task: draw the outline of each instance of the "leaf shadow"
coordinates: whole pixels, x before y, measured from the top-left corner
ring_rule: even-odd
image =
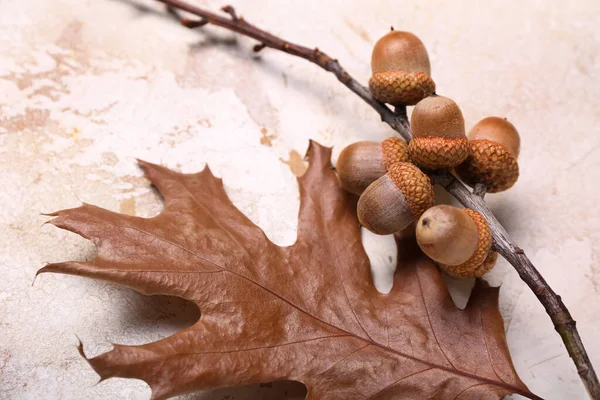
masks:
[[[282,399],[291,400],[301,400],[305,399],[307,392],[306,388],[302,383],[294,381],[278,381],[270,383],[257,384],[208,390],[178,397],[177,400],[259,400],[278,400]]]
[[[146,296],[131,289],[119,286],[111,286],[112,297],[120,297],[125,306],[113,308],[111,312],[118,313],[118,320],[122,321],[120,327],[114,327],[121,337],[118,343],[133,345],[150,343],[172,335],[191,326],[200,319],[200,311],[196,304],[184,299],[175,296],[159,295]]]

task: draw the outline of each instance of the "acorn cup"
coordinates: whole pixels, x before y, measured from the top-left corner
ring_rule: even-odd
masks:
[[[394,105],[413,105],[435,92],[435,84],[430,75],[430,63],[427,51],[419,38],[410,32],[398,31],[391,31],[376,42],[373,50],[371,64],[373,74],[369,81],[369,87],[374,97],[380,101]]]
[[[408,148],[406,143],[402,139],[395,137],[390,137],[380,143],[371,141],[363,141],[354,143],[343,149],[338,158],[336,165],[336,170],[342,186],[345,190],[354,194],[359,195],[372,183],[385,174],[392,165],[398,162],[408,162]]]
[[[409,155],[412,162],[421,167],[432,169],[448,168],[458,166],[468,157],[470,150],[465,133],[464,120],[461,110],[455,102],[443,96],[433,95],[419,102],[415,107],[411,116],[411,125],[413,138],[409,144]]]
[[[430,178],[414,165],[406,162],[400,162],[391,166],[388,172],[368,186],[359,199],[357,207],[357,215],[362,226],[374,233],[382,235],[391,234],[403,230],[422,215],[426,210],[435,204],[435,196]]]
[[[516,183],[519,175],[519,169],[517,160],[520,149],[520,136],[514,125],[505,119],[497,117],[487,117],[476,124],[468,135],[471,155],[460,165],[455,170],[456,175],[468,185],[473,186],[478,183],[485,184],[488,192],[493,193],[500,192],[508,189]]]
[[[416,236],[418,244],[424,253],[438,264],[440,268],[449,275],[458,278],[480,277],[491,269],[495,264],[498,253],[491,251],[492,241],[492,233],[484,217],[476,211],[469,209],[461,209],[447,205],[439,205],[429,209],[422,215],[417,223]]]

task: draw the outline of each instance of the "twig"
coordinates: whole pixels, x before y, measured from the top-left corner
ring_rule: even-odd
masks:
[[[560,297],[550,287],[522,250],[516,245],[485,203],[484,198],[486,188],[482,185],[476,186],[473,193],[447,171],[431,173],[432,180],[444,187],[465,206],[477,211],[485,216],[493,233],[494,247],[516,270],[521,278],[531,289],[545,308],[564,343],[591,398],[595,400],[600,400],[600,384],[577,330],[575,322]],[[221,9],[229,14],[231,18],[226,18],[178,0],[157,0],[172,8],[180,9],[200,17],[202,22],[219,26],[258,40],[259,44],[254,47],[254,51],[259,51],[267,47],[275,49],[307,60],[334,74],[340,81],[379,113],[383,121],[387,123],[407,141],[411,138],[410,130],[405,107],[398,107],[393,111],[384,104],[376,100],[366,88],[348,74],[337,61],[316,48],[312,49],[289,42],[260,29],[238,17],[233,7],[227,6]],[[184,24],[189,27],[190,23]]]
[[[483,199],[486,193],[487,189],[486,185],[481,183],[477,183],[474,188],[473,190],[473,194],[482,198]]]

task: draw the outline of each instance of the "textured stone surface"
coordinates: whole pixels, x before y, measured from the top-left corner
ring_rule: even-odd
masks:
[[[371,110],[331,76],[304,61],[266,50],[256,56],[249,51],[254,42],[211,27],[199,32],[185,30],[168,20],[153,1],[117,0],[23,0],[0,2],[0,232],[0,338],[0,397],[15,399],[145,399],[150,389],[140,381],[110,380],[94,386],[98,378],[77,354],[75,333],[83,340],[90,356],[111,348],[109,342],[132,344],[153,341],[192,323],[198,311],[176,299],[146,297],[112,285],[69,276],[42,276],[31,286],[36,271],[44,262],[94,257],[93,245],[73,235],[42,224],[46,219],[38,214],[78,205],[79,200],[142,217],[158,214],[162,205],[135,164],[135,156],[185,172],[199,171],[207,161],[224,182],[231,199],[278,244],[291,244],[295,236],[298,195],[294,174],[304,171],[303,156],[309,137],[334,147],[334,154],[356,140],[382,140],[393,133]],[[330,53],[366,85],[370,76],[371,45],[392,26],[417,33],[428,48],[438,93],[451,97],[461,106],[468,128],[489,114],[509,118],[522,135],[519,182],[507,192],[487,196],[490,205],[571,310],[596,365],[600,365],[600,342],[596,341],[600,318],[600,209],[597,200],[600,175],[599,90],[600,3],[592,0],[578,2],[466,1],[311,1],[289,2],[233,1],[241,14],[280,35]],[[540,304],[507,263],[503,259],[487,277],[494,285],[502,284],[501,301],[509,346],[519,373],[532,390],[548,399],[585,398],[585,392],[560,340]],[[229,389],[186,397],[190,399],[277,399],[302,392],[300,387],[274,383],[273,388]],[[395,255],[388,239],[365,234],[377,279],[384,290]],[[473,282],[448,280],[457,303],[463,304]],[[197,1],[218,11],[222,1]]]

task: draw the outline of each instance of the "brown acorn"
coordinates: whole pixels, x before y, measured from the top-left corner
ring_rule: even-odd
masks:
[[[406,143],[402,139],[395,137],[390,137],[380,143],[371,141],[363,141],[354,143],[343,149],[338,158],[336,165],[336,171],[340,180],[342,187],[346,190],[354,194],[360,195],[367,187],[377,179],[384,175],[393,164],[399,162],[408,162],[408,148]]]
[[[515,184],[519,175],[519,169],[517,161],[520,150],[520,136],[514,125],[505,119],[497,117],[487,117],[476,124],[468,135],[471,154],[464,163],[456,168],[456,173],[466,184],[473,186],[478,183],[485,184],[488,192],[493,193],[507,190]]]
[[[461,209],[446,205],[440,205],[431,208],[424,213],[417,223],[416,235],[417,241],[424,253],[438,263],[441,269],[450,275],[456,277],[478,277],[489,271],[495,264],[495,256],[490,256],[492,241],[492,233],[484,217],[476,211],[468,209]]]
[[[460,164],[468,157],[470,150],[465,133],[464,120],[461,110],[455,102],[448,98],[441,96],[435,95],[424,99],[416,105],[411,116],[411,125],[413,137],[409,144],[409,155],[412,162],[424,168],[435,169],[454,167]]]
[[[383,102],[395,105],[412,105],[435,92],[435,84],[430,75],[430,63],[427,51],[419,38],[410,32],[398,31],[391,31],[376,42],[373,50],[371,64],[373,74],[369,81],[369,86],[374,97]]]
[[[388,172],[370,185],[359,198],[357,209],[358,219],[365,228],[376,234],[385,235],[401,231],[418,218],[429,208],[433,206],[435,201],[435,196],[430,178],[414,165],[406,162],[402,162],[392,165]]]

